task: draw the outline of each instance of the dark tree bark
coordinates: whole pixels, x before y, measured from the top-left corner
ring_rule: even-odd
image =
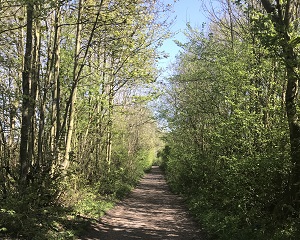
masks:
[[[291,43],[289,33],[288,33],[290,22],[291,13],[290,10],[291,2],[292,1],[288,0],[284,7],[284,11],[282,5],[279,0],[276,1],[276,6],[272,5],[269,0],[261,0],[262,3],[266,11],[271,15],[273,23],[277,32],[278,36],[280,40],[280,44],[283,51],[283,58],[285,63],[287,83],[285,99],[286,111],[289,127],[290,136],[291,154],[291,159],[293,167],[291,175],[290,190],[289,196],[292,203],[299,208],[300,178],[300,125],[298,117],[299,113],[297,110],[297,105],[299,82],[299,77],[297,73],[299,66],[296,53],[294,47]]]
[[[33,42],[32,44],[33,38],[33,19],[34,9],[33,4],[29,1],[27,5],[27,21],[26,28],[27,26],[26,37],[26,42],[24,60],[24,65],[22,75],[22,113],[21,128],[20,151],[19,162],[20,160],[20,183],[21,187],[25,187],[27,180],[30,166],[28,149],[29,143],[29,134],[31,126],[30,105],[31,105],[30,101],[34,101],[31,98],[30,87],[32,68],[32,56]]]

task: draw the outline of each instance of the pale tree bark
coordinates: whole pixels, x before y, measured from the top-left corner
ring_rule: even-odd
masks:
[[[58,148],[60,128],[60,81],[59,77],[60,69],[60,26],[59,28],[60,20],[60,7],[58,7],[55,12],[54,21],[54,29],[53,46],[53,50],[50,64],[48,77],[48,81],[52,83],[52,97],[51,118],[51,122],[50,145],[50,149],[54,157],[53,168],[57,167],[59,156],[59,150]]]
[[[113,86],[113,82],[111,82],[108,87],[108,121],[107,132],[107,136],[106,155],[106,162],[108,166],[108,172],[110,172],[111,168],[111,164],[112,146],[112,136],[113,118],[113,103],[114,97]]]
[[[76,96],[77,98],[78,80],[78,74],[79,58],[81,42],[81,36],[82,26],[81,22],[82,6],[82,1],[80,0],[79,3],[77,19],[77,25],[75,47],[74,59],[73,76],[73,83],[70,97],[68,113],[69,111],[69,121],[67,131],[66,139],[65,154],[63,164],[62,163],[63,170],[66,170],[69,166],[69,160],[71,147],[71,143],[74,125],[75,106]]]
[[[73,72],[73,79],[70,97],[69,99],[66,113],[69,113],[69,118],[66,137],[66,143],[64,160],[62,164],[63,171],[69,167],[69,160],[71,148],[72,136],[74,128],[75,106],[79,81],[81,74],[85,65],[89,50],[91,46],[92,42],[98,23],[102,7],[104,0],[101,0],[98,6],[98,10],[95,17],[93,24],[82,58],[80,59],[81,35],[82,25],[81,20],[82,10],[82,6],[83,2],[80,0],[79,2],[79,6],[77,20],[76,40],[75,49],[74,63]],[[64,129],[65,122],[66,124],[67,115],[65,115],[64,123],[62,125]]]
[[[19,158],[19,151],[16,151],[16,142],[14,141],[16,136],[17,136],[18,128],[16,123],[18,122],[17,118],[19,106],[19,104],[22,88],[22,78],[24,63],[24,28],[20,28],[17,33],[17,52],[18,60],[19,64],[18,64],[16,80],[13,85],[13,87],[15,90],[15,96],[19,96],[11,99],[13,99],[14,100],[10,100],[11,104],[10,117],[10,134],[9,140],[10,152],[9,156],[13,156],[14,157],[10,159],[10,167],[16,167],[19,161],[18,160],[17,155]],[[25,14],[26,10],[25,7],[22,7],[21,16],[19,24],[21,25],[25,25]]]

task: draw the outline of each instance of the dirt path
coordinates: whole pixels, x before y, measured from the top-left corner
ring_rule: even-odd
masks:
[[[108,240],[127,240],[132,239],[153,240],[157,239],[184,240],[205,240],[202,234],[185,210],[182,201],[178,196],[171,193],[162,174],[161,170],[157,167],[153,167],[151,173],[145,175],[145,176],[135,190],[129,196],[129,197],[109,212],[102,218],[100,223],[94,225],[88,236],[81,239],[89,240],[93,239]]]

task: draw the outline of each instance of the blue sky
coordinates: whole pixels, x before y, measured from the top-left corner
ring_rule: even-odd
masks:
[[[171,28],[171,32],[176,33],[172,38],[166,40],[160,50],[165,52],[170,56],[166,59],[159,60],[159,67],[163,68],[167,68],[171,62],[174,62],[176,56],[180,50],[180,49],[174,42],[175,39],[181,42],[185,42],[185,37],[183,33],[184,29],[186,29],[186,24],[189,23],[193,27],[201,27],[203,23],[208,22],[206,15],[203,10],[202,7],[203,0],[178,0],[174,3],[174,0],[162,0],[166,4],[174,4],[174,13],[170,13],[171,19],[176,17],[175,21]],[[164,75],[168,75],[168,71],[164,71]]]

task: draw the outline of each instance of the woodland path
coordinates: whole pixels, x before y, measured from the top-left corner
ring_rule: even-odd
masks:
[[[117,206],[108,212],[99,222],[94,224],[86,237],[81,238],[85,240],[132,240],[136,239],[149,240],[163,239],[178,240],[204,240],[203,234],[188,214],[180,197],[170,192],[169,188],[159,167],[153,167],[150,173],[146,174],[139,184],[124,201],[120,202]]]

